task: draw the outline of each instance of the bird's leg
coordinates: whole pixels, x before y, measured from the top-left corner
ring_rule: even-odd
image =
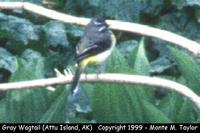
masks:
[[[86,81],[87,79],[88,72],[86,71],[84,71],[85,77]]]
[[[95,65],[97,71],[96,75],[98,79],[99,78],[99,74],[103,73],[105,71],[106,65],[107,64],[103,63],[100,65]]]

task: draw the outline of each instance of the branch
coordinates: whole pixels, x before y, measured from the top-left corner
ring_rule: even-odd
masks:
[[[174,33],[156,28],[151,27],[146,25],[139,24],[127,22],[118,21],[114,20],[107,20],[107,22],[110,26],[111,30],[112,29],[123,31],[131,32],[144,35],[158,38],[169,42],[173,44],[183,48],[187,50],[196,56],[200,56],[200,44],[196,43],[198,42],[193,41],[181,36]],[[32,12],[49,18],[52,19],[58,20],[63,22],[68,23],[80,25],[86,25],[89,21],[91,19],[85,18],[77,17],[61,13],[39,6],[26,2],[0,2],[0,9],[22,9],[27,10]]]
[[[83,82],[98,82],[117,83],[123,83],[138,84],[152,86],[165,88],[166,89],[175,91],[181,94],[186,97],[190,100],[200,109],[200,97],[192,91],[192,90],[185,86],[180,84],[173,81],[168,80],[154,77],[141,76],[137,75],[116,74],[98,74],[98,76],[95,74],[90,74],[88,75],[82,74],[80,80]],[[0,84],[0,90],[19,89],[21,89],[33,87],[40,87],[49,86],[57,84],[62,84],[71,83],[72,81],[73,76],[69,76],[65,77],[61,77],[45,79],[35,80],[29,81],[25,81],[13,83],[6,83]]]

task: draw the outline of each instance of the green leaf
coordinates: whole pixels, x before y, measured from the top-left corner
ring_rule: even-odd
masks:
[[[60,46],[67,47],[69,43],[66,35],[65,26],[63,23],[56,21],[52,21],[48,22],[47,24],[45,24],[43,28],[46,36],[47,46],[57,47]]]
[[[48,106],[48,95],[47,90],[43,88],[33,89],[28,89],[28,88],[24,90],[13,90],[7,91],[5,100],[6,102],[6,111],[7,121],[3,121],[6,122],[13,122],[11,123],[20,122],[35,122],[39,121],[39,120],[45,112]],[[44,76],[43,73],[44,69],[43,58],[40,54],[29,49],[28,49],[22,54],[22,58],[18,60],[19,66],[16,72],[12,75],[11,80],[13,82],[24,80],[27,80],[41,78]]]
[[[142,109],[138,101],[139,100],[134,90],[134,87],[122,84],[116,84],[114,85],[106,84],[104,85],[99,85],[95,86],[94,90],[93,103],[93,109],[94,117],[95,121],[100,122],[107,122],[111,123],[115,122],[119,123],[136,122],[144,122],[145,120],[141,111]]]
[[[39,121],[39,120],[45,112],[46,108],[47,109],[48,104],[48,99],[47,90],[46,90],[43,88],[39,89],[39,87],[37,90],[29,89],[19,91],[15,90],[14,90],[7,92],[6,99],[6,111],[5,116],[7,116],[7,121],[3,121],[5,122],[14,123],[18,123],[22,122],[24,123],[31,122],[35,122]]]
[[[124,41],[118,44],[117,43],[117,48],[120,52],[123,56],[124,55],[125,58],[129,57],[130,53],[132,53],[133,50],[137,48],[138,44],[138,42],[134,40],[127,40],[129,41]],[[131,61],[133,61],[132,59]]]
[[[177,63],[178,67],[180,70],[184,78],[186,79],[188,87],[189,87],[193,90],[198,94],[200,94],[199,85],[200,87],[200,65],[198,64],[197,63],[194,59],[194,58],[190,56],[186,53],[185,52],[172,47],[170,47],[170,49]]]
[[[162,0],[157,1],[153,0],[149,0],[147,1],[141,1],[143,2],[142,4],[144,7],[145,8],[141,11],[145,13],[142,17],[145,19],[144,17],[150,18],[148,17],[159,15],[162,10],[165,6],[166,6],[168,5],[163,3],[166,1]],[[149,21],[153,21],[155,20],[151,20]]]
[[[195,119],[195,115],[194,111],[195,113],[193,106],[191,102],[187,100],[184,100],[182,104],[181,108],[179,108],[179,110],[177,114],[177,117],[175,122],[182,122],[186,123],[191,122],[189,123],[197,121],[196,117]]]
[[[76,14],[78,16],[84,16],[82,15],[89,16],[93,16],[94,18],[94,7],[93,7],[89,4],[88,0],[80,0],[82,1],[78,0],[67,0],[65,4],[65,8],[66,12],[68,12],[70,14]]]
[[[167,122],[171,122],[171,120],[162,112],[148,101],[144,100],[138,95],[137,96],[137,91],[134,87],[134,86],[118,84],[119,85],[112,85],[107,84],[103,85],[99,85],[95,87],[93,101],[93,111],[94,117],[97,122],[107,122],[111,123],[116,122],[120,123],[137,122]],[[139,87],[136,89],[140,89]]]
[[[116,122],[122,123],[120,122],[136,122],[155,121],[153,122],[160,121],[167,121],[166,117],[162,113],[161,118],[156,118],[151,118],[150,114],[147,119],[145,115],[146,114],[147,114],[154,109],[150,108],[149,111],[146,106],[148,105],[143,105],[144,103],[141,104],[140,101],[148,99],[146,96],[146,92],[144,91],[148,88],[145,89],[140,86],[136,85],[118,84],[98,84],[94,86],[92,104],[94,119],[98,122],[107,122],[111,123]],[[112,72],[114,72],[133,73],[123,56],[116,50],[115,49],[111,57],[108,62],[108,70]],[[137,61],[140,62],[138,58]],[[155,113],[157,113],[156,110]],[[160,111],[159,114],[161,114]],[[139,58],[140,56],[137,57]]]
[[[194,106],[191,101],[187,101],[189,100],[182,97],[184,96],[178,94],[174,92],[170,95],[169,94],[168,100],[169,98],[168,103],[169,101],[170,105],[165,105],[169,107],[169,108],[168,112],[169,111],[168,115],[170,119],[171,118],[174,122],[185,122],[183,123],[193,122],[197,121],[196,113],[200,112],[198,111],[200,110],[195,110]]]
[[[130,93],[126,91],[128,90],[126,85],[116,84],[98,84],[94,86],[92,102],[92,108],[94,116],[95,121],[100,122],[131,122],[136,121],[134,117],[139,117],[142,115],[133,115],[134,113],[134,108],[135,108],[131,102],[130,97],[126,96]],[[115,49],[114,49],[113,53],[109,59],[108,58],[107,65],[108,71],[113,72],[131,72],[123,56]],[[132,97],[136,101],[132,101],[137,104],[137,103],[134,96]]]
[[[52,101],[53,100],[51,104],[48,109],[39,121],[39,123],[57,123],[57,122],[61,123],[65,122],[66,118],[65,114],[66,112],[65,113],[66,98],[68,94],[66,89],[62,89],[62,92],[61,90],[60,92],[61,88],[57,88],[56,92],[53,93],[60,93],[58,94],[60,95],[55,95],[51,96]]]
[[[188,85],[187,86],[198,94],[200,94],[199,88],[200,78],[200,68],[199,64],[197,64],[193,57],[190,56],[186,53],[185,52],[172,47],[169,47],[171,52],[175,59],[177,63],[178,68],[181,72],[182,75],[186,82],[184,84]],[[176,94],[171,97],[170,96],[173,106],[173,110],[170,111],[170,112],[175,115],[172,117],[175,122],[193,122],[197,120],[197,118],[195,118],[195,114],[198,114],[198,111],[195,110],[194,106],[188,99],[184,99],[184,97]]]
[[[11,35],[10,40],[11,38],[13,42],[20,44],[28,45],[30,42],[31,41],[38,41],[39,39],[38,32],[39,34],[38,28],[29,21],[25,19],[19,18],[17,17],[4,15],[3,13],[0,13],[0,29],[5,31],[5,32],[10,34]]]
[[[158,24],[158,27],[178,34],[189,38],[195,40],[199,40],[200,36],[200,28],[198,24],[195,19],[195,22],[194,20],[188,21],[188,19],[191,19],[191,12],[186,13],[180,12],[172,12],[174,13],[167,14],[160,17],[160,20]],[[165,44],[167,43],[165,42],[164,42]]]
[[[169,117],[168,118],[174,122],[180,122],[182,121],[177,121],[177,117],[180,111],[179,109],[181,108],[182,104],[183,101],[182,96],[181,96],[174,92],[168,92],[168,95],[162,99],[159,100],[161,101],[156,101],[160,103],[157,103],[157,108],[161,110],[164,114],[167,114],[165,115]]]
[[[20,66],[16,72],[12,75],[11,80],[11,81],[15,81],[28,80],[42,78],[44,77],[44,57],[42,57],[40,53],[32,50],[30,49],[25,50],[22,54],[21,57],[18,62],[18,63]]]
[[[150,73],[153,74],[153,73],[157,74],[161,74],[165,71],[168,70],[174,66],[175,66],[175,63],[171,62],[167,57],[160,57],[150,63],[151,68],[150,69]]]
[[[140,12],[140,11],[144,9],[144,5],[142,5],[142,2],[137,0],[131,0],[115,1],[111,0],[109,1],[105,0],[101,0],[101,2],[100,2],[97,0],[95,2],[96,2],[99,4],[95,4],[96,6],[96,12],[97,12],[99,16],[103,16],[117,19],[118,20],[122,20],[131,21],[133,20],[137,22],[138,20],[139,22]],[[90,4],[94,6],[94,4],[94,0],[89,0]],[[119,10],[120,8],[120,12]]]
[[[119,49],[114,48],[114,49],[111,55],[106,62],[107,66],[107,71],[117,73],[123,72],[121,73],[126,72],[130,72],[130,68],[129,70],[128,64],[125,59],[123,55],[117,50]],[[123,66],[123,69],[120,69],[121,66]]]
[[[180,9],[181,9],[187,6],[200,6],[200,1],[198,0],[171,0],[172,4],[176,6]]]
[[[155,1],[153,0],[143,1],[145,0],[130,0],[116,1],[98,0],[88,0],[90,6],[95,7],[96,11],[100,17],[101,16],[102,16],[114,18],[118,20],[135,21],[137,22],[147,14],[149,16],[147,16],[148,18],[151,14],[153,16],[158,15],[163,8],[164,4],[164,0]],[[120,11],[117,10],[120,9]]]
[[[5,99],[1,99],[3,100],[0,100],[0,107],[1,105],[0,112],[0,123],[7,121],[6,112],[5,104],[6,105]]]
[[[82,124],[87,123],[95,123],[95,122],[82,118],[76,118],[72,120],[71,123],[84,123]]]
[[[66,32],[69,34],[73,35],[75,37],[81,37],[83,35],[84,27],[82,27],[75,25],[67,25],[66,28]]]
[[[142,39],[139,45],[136,55],[134,63],[134,70],[136,74],[146,75],[150,75],[149,74],[150,67],[149,62],[146,55],[144,44],[144,39]]]
[[[196,123],[200,123],[200,112],[198,115],[198,119],[197,119]]]
[[[144,39],[142,39],[137,47],[138,48],[133,49],[131,53],[128,55],[128,59],[127,59],[130,65],[130,66],[134,68],[134,73],[144,75],[149,75],[150,65],[146,55],[145,45],[144,43]]]
[[[14,73],[16,71],[17,67],[17,60],[15,56],[14,56],[9,52],[5,49],[0,47],[0,69],[4,69],[10,71],[8,72]]]
[[[145,119],[144,123],[145,122],[150,123],[168,123],[172,122],[166,115],[153,105],[149,102],[145,100],[141,100],[141,102],[142,110],[141,110],[143,114],[143,116]]]
[[[144,43],[144,39],[142,39],[139,44],[139,45],[137,49],[133,49],[132,54],[131,52],[128,58],[129,63],[133,68],[134,74],[145,75],[149,75],[150,65],[148,60],[146,56],[146,53]],[[147,100],[152,100],[152,91],[151,89],[147,89],[147,87],[139,86],[136,85],[135,88],[136,89],[135,92],[140,98],[149,99]]]

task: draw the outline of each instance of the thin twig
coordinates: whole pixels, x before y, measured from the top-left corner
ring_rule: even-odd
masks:
[[[192,90],[185,86],[180,84],[173,81],[168,80],[154,77],[141,76],[137,75],[117,74],[99,74],[98,76],[95,74],[91,74],[87,75],[83,74],[81,76],[81,81],[84,82],[98,82],[117,83],[124,83],[137,84],[141,84],[151,86],[161,87],[166,89],[175,91],[181,94],[186,97],[190,100],[200,109],[200,97],[192,91]],[[65,77],[61,77],[45,79],[35,80],[29,81],[25,81],[13,83],[6,83],[0,84],[0,90],[18,89],[31,88],[36,87],[34,88],[40,87],[49,86],[57,84],[62,84],[71,83],[72,81],[72,77],[74,76],[69,76]]]
[[[111,30],[112,29],[123,31],[126,31],[144,35],[158,38],[169,42],[173,44],[183,48],[187,50],[196,56],[200,56],[200,44],[196,43],[198,42],[193,41],[181,36],[168,31],[163,30],[140,24],[133,23],[127,22],[118,21],[114,20],[107,20],[107,22],[110,26]],[[43,16],[53,19],[61,21],[67,23],[82,25],[86,25],[89,21],[89,19],[87,18],[76,17],[74,16],[68,15],[51,10],[43,7],[26,2],[0,2],[0,9],[24,9]]]

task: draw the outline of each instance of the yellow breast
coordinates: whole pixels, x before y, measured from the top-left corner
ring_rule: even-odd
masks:
[[[94,55],[82,60],[80,63],[80,66],[84,68],[85,67],[89,64],[93,64],[97,65],[95,64],[100,64],[105,61],[108,57],[108,55],[109,57],[116,43],[116,39],[113,33],[111,33],[112,42],[112,46],[108,49],[105,51],[96,55]]]

